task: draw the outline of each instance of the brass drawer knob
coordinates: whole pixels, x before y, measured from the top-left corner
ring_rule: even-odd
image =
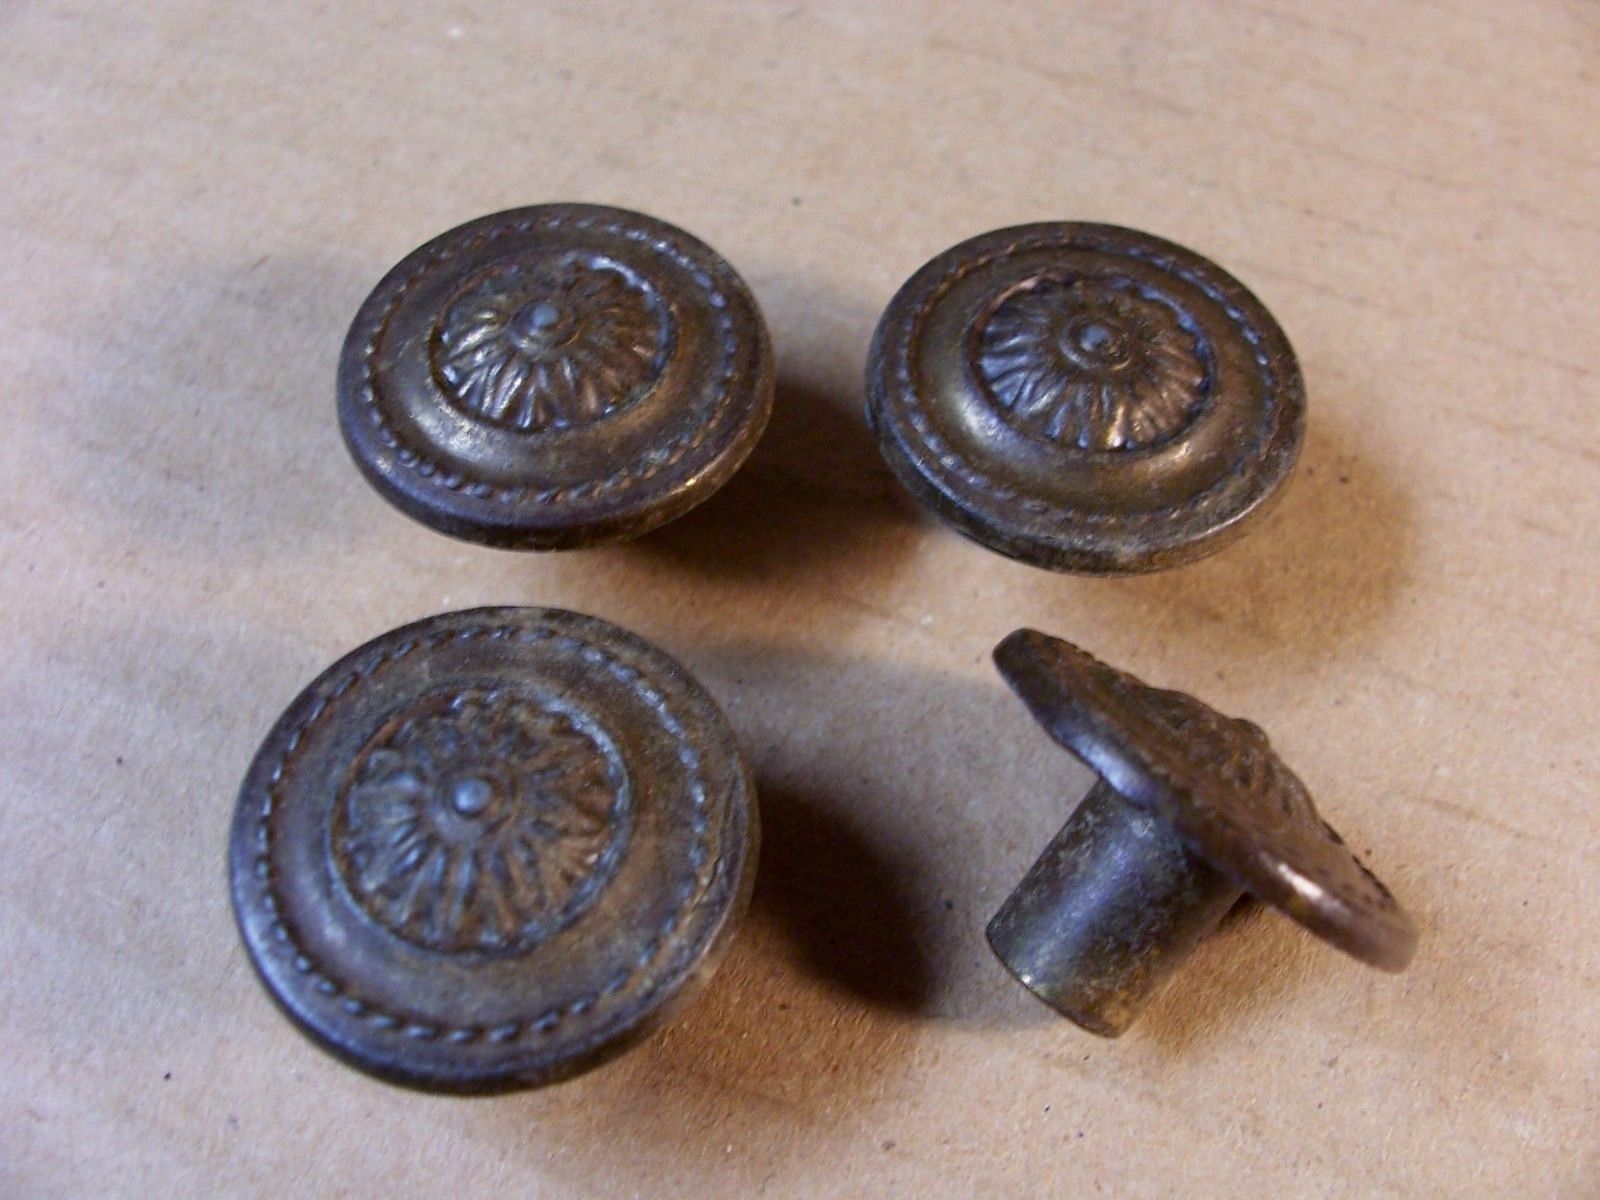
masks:
[[[1249,722],[1226,717],[1187,694],[1152,688],[1061,640],[1023,629],[1002,640],[994,655],[999,671],[1051,737],[1095,770],[1101,778],[989,924],[987,938],[1004,965],[1044,1002],[1093,1033],[1115,1038],[1129,1028],[1166,978],[1246,891],[1283,911],[1321,938],[1363,961],[1391,971],[1403,970],[1416,950],[1417,929],[1394,897],[1319,816],[1304,785],[1272,750],[1263,731]]]
[[[1264,306],[1238,281],[1198,254],[1148,234],[1101,224],[1048,223],[999,230],[964,242],[926,263],[895,295],[876,328],[866,372],[868,416],[886,460],[908,490],[954,528],[993,550],[1039,567],[1097,575],[1153,571],[1203,557],[1239,535],[1268,507],[1292,471],[1302,440],[1305,410],[1303,381],[1290,343]]]
[[[241,789],[229,847],[233,901],[244,944],[264,984],[288,1015],[325,1048],[378,1077],[434,1091],[485,1091],[552,1083],[598,1064],[647,1032],[709,976],[748,899],[756,864],[757,816],[754,782],[725,720],[704,690],[670,657],[631,633],[591,617],[551,609],[485,608],[435,616],[380,636],[331,666],[292,703],[261,746]]]
[[[360,308],[346,338],[338,374],[339,419],[350,454],[379,493],[413,518],[452,536],[511,549],[560,549],[639,535],[687,511],[724,485],[756,444],[770,412],[774,383],[771,342],[751,292],[725,260],[688,233],[642,214],[589,205],[554,204],[492,214],[444,233],[407,256],[384,277]]]

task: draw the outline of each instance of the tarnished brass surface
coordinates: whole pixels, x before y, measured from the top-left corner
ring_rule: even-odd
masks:
[[[436,616],[382,635],[331,666],[293,702],[263,744],[242,786],[229,849],[234,906],[246,948],[267,989],[291,1017],[323,1046],[363,1069],[396,1082],[434,1090],[479,1091],[551,1083],[598,1064],[654,1028],[710,974],[744,906],[754,877],[757,816],[753,781],[721,712],[682,667],[640,638],[594,618],[551,609],[488,608]]]
[[[1082,802],[987,927],[987,937],[1000,960],[1025,986],[1079,1025],[1101,1036],[1116,1037],[1127,1029],[1164,982],[1240,897],[1241,889],[1191,851],[1166,823],[1128,803],[1102,779]]]
[[[351,455],[377,490],[410,516],[451,535],[512,549],[562,549],[639,535],[687,511],[726,483],[759,439],[770,410],[774,383],[770,340],[750,290],[724,259],[684,231],[639,213],[590,205],[552,204],[492,214],[448,231],[408,255],[385,276],[360,308],[347,335],[338,375],[338,416]]]
[[[887,462],[911,492],[957,530],[1005,555],[1046,568],[1098,575],[1152,571],[1203,557],[1237,537],[1268,507],[1293,470],[1303,435],[1305,400],[1301,374],[1287,338],[1260,301],[1217,265],[1177,245],[1133,230],[1097,224],[1045,223],[1000,230],[968,240],[932,259],[898,291],[879,322],[867,364],[868,416]]]
[[[1102,778],[987,928],[991,946],[1009,969],[1042,999],[1093,1032],[1114,1036],[1128,1028],[1163,981],[1245,890],[1274,906],[1347,953],[1389,971],[1403,970],[1416,950],[1417,929],[1392,895],[1319,816],[1305,787],[1272,750],[1263,731],[1249,722],[1225,717],[1188,694],[1152,688],[1061,640],[1023,629],[1007,637],[994,651],[1000,672],[1051,736],[1096,771]]]

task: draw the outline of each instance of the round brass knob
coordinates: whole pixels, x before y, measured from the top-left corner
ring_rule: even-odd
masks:
[[[774,381],[770,340],[753,297],[726,260],[682,230],[641,214],[590,205],[556,203],[485,216],[443,234],[408,255],[384,277],[358,311],[344,345],[338,377],[339,422],[354,460],[379,493],[407,514],[446,534],[507,548],[558,550],[641,534],[689,510],[727,482],[757,442],[771,409]]]
[[[638,637],[598,619],[550,609],[488,608],[439,615],[387,633],[333,664],[291,704],[259,750],[240,791],[229,854],[234,907],[246,949],[269,992],[306,1033],[354,1065],[392,1081],[438,1091],[482,1091],[550,1083],[594,1066],[654,1028],[710,974],[748,899],[754,875],[757,819],[754,783],[726,722],[711,699],[677,662]]]
[[[1262,304],[1234,278],[1201,256],[1151,235],[1101,224],[1049,223],[1000,230],[966,241],[926,263],[894,296],[878,326],[867,365],[868,417],[888,464],[912,493],[957,530],[1002,554],[1045,568],[1093,574],[1143,573],[1187,562],[1219,549],[1265,511],[1292,471],[1301,444],[1306,406],[1301,375],[1288,340]]]

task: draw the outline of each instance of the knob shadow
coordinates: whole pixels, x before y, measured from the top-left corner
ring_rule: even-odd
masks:
[[[912,549],[919,522],[880,458],[855,397],[791,376],[780,376],[772,415],[764,436],[743,468],[726,487],[685,516],[630,545],[629,551],[714,580],[748,580],[774,587],[795,586],[838,578],[859,586],[863,577],[882,578]]]

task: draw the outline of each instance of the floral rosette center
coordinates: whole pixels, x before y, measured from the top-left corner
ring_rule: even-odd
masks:
[[[1042,278],[1033,280],[1003,297],[978,328],[975,364],[987,395],[1011,425],[1028,435],[1090,451],[1136,450],[1158,445],[1185,427],[1203,407],[1211,385],[1209,355],[1199,335],[1185,324],[1172,307],[1120,280]]]
[[[671,324],[664,303],[652,287],[619,265],[599,256],[567,254],[550,260],[521,261],[495,266],[474,279],[445,307],[430,344],[434,376],[443,393],[458,410],[495,426],[525,432],[586,426],[626,407],[646,393],[662,373],[671,347]]]
[[[566,924],[590,903],[614,871],[629,832],[629,790],[616,754],[565,712],[533,699],[493,688],[434,697],[390,720],[357,756],[333,813],[330,843],[339,872],[355,901],[383,927],[418,946],[447,952],[525,948]]]

